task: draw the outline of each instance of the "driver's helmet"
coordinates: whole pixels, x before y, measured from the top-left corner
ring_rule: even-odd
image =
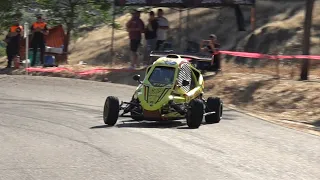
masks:
[[[162,72],[162,76],[165,80],[165,81],[169,82],[168,83],[173,81],[174,75],[174,71],[167,70],[163,70]]]
[[[161,78],[162,74],[160,69],[154,69],[154,73],[153,71],[154,75],[153,74],[154,79],[153,80],[157,81],[161,80],[162,76]]]

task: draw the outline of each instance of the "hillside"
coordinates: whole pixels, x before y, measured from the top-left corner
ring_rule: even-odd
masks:
[[[299,61],[282,61],[280,68],[281,79],[275,79],[276,71],[275,61],[237,58],[226,56],[222,65],[223,73],[213,78],[205,77],[206,96],[220,96],[227,106],[247,111],[271,121],[300,129],[316,130],[320,131],[320,113],[319,109],[320,103],[320,71],[314,60],[310,74],[311,81],[307,82],[296,81],[299,75]],[[304,3],[297,1],[273,1],[258,1],[257,10],[257,29],[254,31],[238,32],[233,9],[224,8],[223,10],[195,9],[190,11],[189,34],[190,40],[197,41],[207,38],[208,34],[215,33],[222,44],[222,49],[276,54],[301,54],[301,43],[304,14]],[[106,26],[89,32],[84,36],[72,43],[68,66],[79,71],[97,66],[110,66],[112,61],[110,54],[111,28]],[[87,79],[133,85],[137,85],[132,79],[133,74],[138,73],[143,76],[145,70],[134,72],[111,72],[85,77],[80,77],[68,72],[62,73],[30,73],[34,75],[44,75]],[[129,47],[127,33],[123,28],[115,31],[115,44],[116,58],[112,60],[116,67],[124,67],[129,60]],[[320,55],[320,14],[320,2],[317,1],[314,8],[313,18],[312,41],[311,53]],[[176,45],[177,43],[179,20],[179,15],[177,11],[164,8],[171,27],[170,35]],[[131,16],[127,14],[116,19],[123,26]],[[15,70],[12,72],[0,71],[0,74],[22,74],[24,70]],[[182,23],[184,30],[180,34],[186,39],[186,23]],[[248,25],[247,29],[250,29],[248,11],[245,11]],[[89,65],[75,65],[84,60]],[[146,22],[147,15],[143,14],[142,19]],[[269,65],[263,67],[253,65]],[[246,66],[239,66],[246,62]],[[228,63],[233,61],[237,63]]]
[[[304,3],[300,1],[264,1],[260,0],[257,5],[257,26],[254,32],[250,32],[250,9],[244,9],[247,27],[247,31],[243,32],[238,31],[235,19],[234,10],[230,8],[216,9],[196,9],[190,10],[189,28],[187,28],[186,18],[187,12],[182,12],[182,30],[180,34],[179,29],[179,13],[175,10],[164,8],[166,12],[165,15],[169,20],[171,29],[168,35],[172,38],[176,48],[178,48],[178,38],[181,34],[183,38],[182,42],[185,42],[187,34],[189,34],[189,40],[198,42],[202,39],[207,38],[208,34],[215,33],[222,44],[222,49],[254,52],[267,53],[301,54],[301,39],[303,31],[304,9]],[[111,27],[103,27],[90,32],[77,40],[72,44],[71,49],[70,63],[73,64],[81,61],[85,61],[90,64],[97,65],[105,64],[110,62]],[[117,53],[115,62],[128,62],[128,51],[129,47],[127,33],[124,29],[115,31],[115,49]],[[319,46],[320,42],[319,30],[320,28],[320,2],[315,3],[312,34],[312,45],[311,54],[320,54]],[[131,15],[127,14],[116,19],[123,27]],[[142,14],[142,18],[146,23],[147,14]],[[242,62],[244,59],[237,58],[237,62]]]
[[[318,94],[320,86],[319,82],[302,82],[283,80],[274,80],[275,68],[273,61],[265,60],[253,60],[226,56],[223,65],[224,71],[223,75],[206,81],[206,94],[222,97],[226,104],[255,114],[274,122],[301,129],[319,130],[319,101]],[[208,9],[196,9],[190,10],[189,29],[185,23],[187,12],[183,12],[182,27],[184,31],[179,32],[179,12],[164,8],[171,27],[169,35],[177,46],[179,34],[183,36],[183,42],[189,33],[189,40],[198,42],[212,33],[216,34],[222,44],[222,49],[275,54],[301,54],[304,16],[304,2],[279,0],[275,1],[257,1],[256,31],[250,31],[250,9],[244,10],[247,25],[245,33],[238,31],[233,8],[224,8],[220,10]],[[70,59],[70,64],[77,64],[80,60],[92,65],[110,65],[111,61],[109,52],[111,36],[111,30],[108,26],[90,32],[72,44],[72,52]],[[117,53],[114,63],[120,65],[129,61],[129,49],[127,33],[124,29],[115,31],[115,49]],[[320,35],[320,2],[316,1],[314,10],[311,54],[320,54]],[[299,74],[299,60],[285,63],[292,66],[280,66],[280,73],[282,78],[296,78]],[[110,81],[117,83],[127,83],[134,84],[131,79],[132,74],[111,73],[107,76]],[[314,80],[320,78],[319,66],[313,65],[310,78]],[[131,16],[127,14],[116,19],[123,27]],[[257,64],[270,64],[267,68],[249,68]],[[245,63],[251,65],[247,67],[226,63],[231,61],[241,64]],[[143,14],[142,18],[146,23],[147,15]],[[316,64],[316,60],[311,63]]]

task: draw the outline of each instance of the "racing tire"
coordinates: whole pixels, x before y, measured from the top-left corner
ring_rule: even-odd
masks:
[[[205,119],[206,123],[211,124],[215,123],[219,123],[222,118],[223,110],[223,103],[221,99],[216,97],[210,97],[207,99],[206,108],[205,110],[207,114],[209,112],[215,111],[216,113],[205,116]]]
[[[119,100],[118,98],[113,96],[108,96],[105,102],[103,115],[104,123],[107,125],[114,126],[116,123],[118,119],[119,115],[120,107]]]
[[[204,109],[203,101],[202,101],[199,99],[193,99],[189,104],[189,108],[187,114],[186,121],[187,119],[187,124],[189,128],[199,128],[199,127],[201,124],[203,119]]]

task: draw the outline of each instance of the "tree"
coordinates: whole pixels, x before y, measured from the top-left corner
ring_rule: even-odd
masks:
[[[309,55],[310,47],[310,38],[312,22],[312,16],[313,12],[314,0],[306,0],[306,8],[305,15],[304,30],[303,49],[303,55]],[[309,59],[304,59],[302,63],[301,70],[300,80],[308,80],[309,68],[310,64]]]
[[[1,21],[0,22],[0,32],[4,31],[5,30],[7,31],[12,24],[15,19],[20,19],[22,16],[23,15],[21,11],[29,1],[30,0],[0,0],[0,17]]]
[[[68,52],[68,47],[70,43],[71,36],[71,32],[76,29],[82,25],[94,25],[112,21],[111,20],[110,4],[105,1],[83,0],[67,0],[63,1],[57,0],[36,0],[41,9],[48,10],[47,14],[49,23],[53,25],[58,24],[63,24],[66,28],[67,33],[66,38],[64,45],[64,52]]]

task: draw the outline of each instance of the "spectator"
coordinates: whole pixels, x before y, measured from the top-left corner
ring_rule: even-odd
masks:
[[[148,23],[145,29],[145,33],[146,45],[144,59],[145,63],[149,64],[148,59],[150,52],[155,50],[157,41],[157,35],[158,23],[156,19],[155,18],[155,14],[152,10],[150,13],[149,11],[149,16]]]
[[[202,40],[201,44],[200,42],[200,47],[201,51],[206,52],[208,52],[213,55],[212,64],[211,62],[212,68],[212,70],[219,71],[221,70],[221,64],[220,53],[218,51],[219,47],[220,49],[220,45],[217,41],[217,39],[216,35],[212,34],[209,36],[209,40]],[[205,42],[207,44],[204,46]]]
[[[45,45],[45,35],[48,35],[49,33],[47,26],[47,23],[44,22],[41,15],[37,15],[37,22],[33,23],[31,27],[32,36],[31,45],[32,49],[33,47],[33,59],[31,65],[32,66],[34,66],[36,62],[36,59],[37,49],[40,48],[40,61],[42,65],[44,65],[44,61]]]
[[[142,34],[144,31],[144,24],[142,20],[140,18],[140,11],[136,10],[132,13],[132,18],[127,22],[126,26],[128,33],[129,31],[130,45],[130,50],[132,51],[132,55],[131,68],[139,67],[138,60],[138,56],[137,52],[141,42]]]
[[[17,19],[16,18],[14,25],[11,26],[9,31],[4,41],[6,42],[7,46],[6,45],[6,50],[8,61],[7,68],[11,68],[12,66],[12,62],[15,57],[19,56],[21,35],[23,32],[23,27],[19,24],[19,20]]]
[[[158,16],[157,19],[159,27],[158,26],[157,35],[157,39],[156,50],[159,50],[160,48],[167,39],[167,32],[169,28],[169,24],[168,20],[164,17],[163,16],[163,11],[162,9],[158,9],[157,16]]]

